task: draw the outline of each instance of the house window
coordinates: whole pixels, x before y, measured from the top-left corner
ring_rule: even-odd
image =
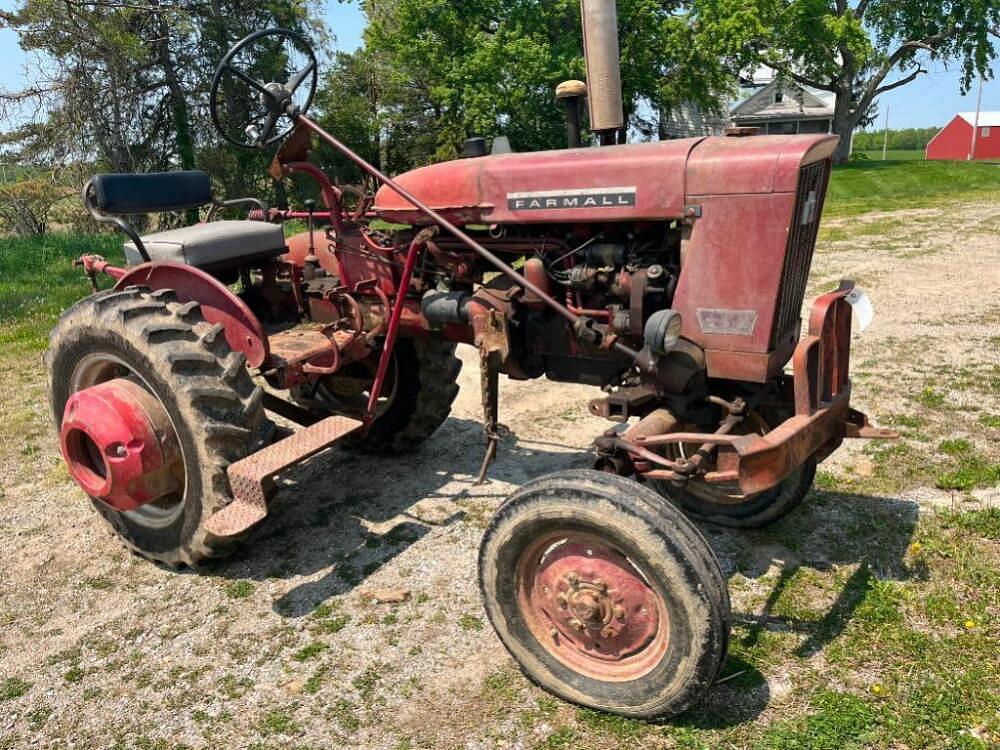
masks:
[[[774,95],[774,104],[780,104],[784,101],[784,96],[782,91],[776,91]]]
[[[983,127],[981,130],[981,136],[984,138],[990,137],[991,133],[991,127]]]
[[[768,133],[770,135],[793,135],[797,133],[797,127],[795,122],[773,122],[769,124]]]

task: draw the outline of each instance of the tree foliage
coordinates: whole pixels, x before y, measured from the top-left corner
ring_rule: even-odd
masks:
[[[109,0],[97,4],[70,0],[25,0],[12,12],[0,12],[0,21],[17,31],[21,47],[40,61],[33,80],[24,90],[0,92],[0,116],[13,126],[1,139],[25,163],[48,163],[54,171],[68,164],[90,164],[93,170],[132,172],[201,167],[211,172],[224,193],[240,195],[260,190],[267,160],[264,154],[223,152],[207,115],[207,92],[215,66],[232,43],[254,30],[275,25],[304,29],[312,24],[305,5],[295,0],[273,0],[265,5],[241,0]]]
[[[431,160],[455,158],[466,136],[507,136],[517,151],[557,148],[565,144],[564,114],[554,99],[555,86],[566,79],[585,78],[579,0],[368,0],[363,5],[369,21],[364,48],[349,61],[343,57],[326,81],[325,123],[337,131],[367,137],[359,146],[374,154],[384,167],[394,171]],[[719,110],[735,79],[713,52],[704,46],[691,22],[692,3],[647,0],[620,0],[618,4],[624,103],[631,128],[645,134],[655,133],[657,113],[692,101],[707,110]],[[360,68],[370,72],[368,89],[360,92],[355,85]]]
[[[888,131],[888,149],[900,151],[924,150],[930,141],[940,132],[941,128],[936,127],[920,128],[892,129]],[[885,131],[860,131],[855,134],[854,141],[854,151],[873,151],[882,149],[885,142]]]
[[[698,18],[706,43],[731,59],[751,65],[765,64],[804,84],[837,94],[833,131],[843,136],[837,159],[847,159],[852,131],[865,121],[878,96],[910,83],[925,73],[929,60],[955,64],[961,67],[963,94],[977,75],[991,76],[989,65],[996,56],[996,35],[1000,26],[1000,4],[995,0],[757,0],[751,4],[742,0],[699,0]]]

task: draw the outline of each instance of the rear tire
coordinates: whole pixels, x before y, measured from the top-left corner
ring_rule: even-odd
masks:
[[[195,565],[207,559],[231,554],[239,539],[214,537],[204,529],[205,520],[232,500],[225,468],[259,448],[266,425],[260,389],[252,383],[242,354],[233,352],[225,340],[223,326],[206,323],[196,302],[179,303],[171,290],[151,291],[132,287],[98,294],[82,300],[66,311],[53,331],[45,358],[49,373],[48,392],[57,431],[61,425],[66,402],[74,391],[117,377],[134,378],[158,399],[168,414],[183,453],[183,494],[169,504],[144,506],[130,512],[120,511],[92,498],[93,507],[132,550],[145,557],[172,566]]]
[[[397,339],[393,353],[396,380],[392,400],[377,417],[366,434],[350,442],[350,447],[373,454],[393,454],[413,450],[433,434],[447,419],[459,389],[456,381],[461,369],[461,361],[455,355],[456,344],[441,340]]]
[[[488,616],[502,642],[527,675],[541,687],[570,702],[636,719],[672,716],[689,708],[717,678],[725,659],[730,629],[730,607],[725,578],[707,542],[685,517],[650,490],[631,480],[593,470],[555,473],[530,482],[512,495],[495,514],[484,536],[479,555],[480,584]]]

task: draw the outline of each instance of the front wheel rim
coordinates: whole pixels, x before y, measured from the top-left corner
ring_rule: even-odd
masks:
[[[666,604],[640,566],[614,545],[594,534],[573,531],[550,534],[529,545],[518,560],[516,571],[517,601],[524,622],[543,649],[561,663],[576,672],[605,682],[623,682],[638,679],[650,673],[662,660],[669,644],[670,623]]]

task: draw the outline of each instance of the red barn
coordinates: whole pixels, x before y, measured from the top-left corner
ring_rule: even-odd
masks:
[[[973,131],[977,113],[960,113],[939,133],[929,143],[926,150],[926,159],[931,160],[967,160],[972,152]],[[974,159],[981,160],[1000,159],[1000,111],[980,112],[979,117]]]

